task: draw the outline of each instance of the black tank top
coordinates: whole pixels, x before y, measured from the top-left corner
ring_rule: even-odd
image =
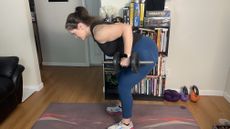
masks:
[[[121,37],[118,38],[113,41],[108,42],[104,43],[100,43],[94,38],[93,29],[96,25],[103,24],[114,24],[112,23],[107,23],[103,21],[98,21],[94,22],[90,27],[90,30],[93,38],[96,43],[98,44],[99,48],[103,51],[105,55],[109,56],[113,56],[116,52],[124,53],[124,45],[123,38]],[[133,33],[133,47],[137,41],[142,37],[142,35],[138,33]]]

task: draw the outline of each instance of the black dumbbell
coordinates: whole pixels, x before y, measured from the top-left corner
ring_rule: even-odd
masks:
[[[140,65],[151,64],[155,63],[152,61],[140,61],[139,58],[138,54],[134,52],[131,54],[130,60],[131,68],[131,70],[136,73],[137,73],[139,69]]]
[[[138,72],[140,65],[145,64],[152,64],[155,62],[151,61],[140,61],[137,53],[133,52],[131,55],[130,60],[131,70],[136,73]],[[113,64],[115,72],[116,73],[118,73],[120,70],[120,59],[121,55],[118,51],[113,57],[113,61],[104,61],[104,64]]]
[[[121,56],[119,52],[116,52],[113,57],[113,60],[111,61],[104,61],[104,64],[113,64],[114,69],[115,73],[118,73],[120,70],[120,56]]]

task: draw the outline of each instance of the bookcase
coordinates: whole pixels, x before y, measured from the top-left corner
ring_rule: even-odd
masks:
[[[167,78],[166,71],[166,63],[168,55],[169,42],[170,30],[170,11],[168,10],[164,10],[162,11],[147,11],[146,10],[144,19],[141,21],[140,19],[138,26],[134,26],[133,28],[133,32],[135,33],[139,33],[149,37],[153,40],[154,40],[157,45],[158,49],[158,61],[151,71],[146,77],[133,87],[132,92],[134,101],[135,100],[163,100],[163,95],[166,83],[166,76]],[[104,95],[105,99],[118,99],[117,86],[118,88],[117,76],[111,64],[105,64],[103,65]],[[123,18],[125,23],[131,23],[129,19],[130,19],[130,16],[129,7],[124,7],[123,14]],[[114,58],[104,55],[104,60],[106,61],[111,60]],[[134,19],[136,18],[131,18]]]

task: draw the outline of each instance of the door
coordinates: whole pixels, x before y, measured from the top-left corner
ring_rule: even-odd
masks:
[[[82,41],[74,38],[74,36],[70,35],[66,29],[65,31],[65,25],[66,17],[67,17],[69,13],[74,12],[76,6],[79,6],[84,4],[85,3],[79,0],[68,0],[68,2],[48,2],[48,0],[35,0],[35,5],[37,21],[37,25],[38,27],[41,47],[43,60],[43,65],[64,66],[89,66],[88,42],[86,41]]]

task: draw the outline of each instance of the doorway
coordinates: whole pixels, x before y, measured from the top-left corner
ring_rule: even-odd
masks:
[[[42,64],[43,60],[42,55],[41,46],[39,37],[38,28],[37,22],[36,13],[35,7],[34,0],[29,0],[30,12],[31,12],[32,22],[34,33],[35,40],[37,53],[39,65],[40,70],[42,68]]]
[[[103,58],[103,54],[99,48],[94,42],[92,38],[88,39],[87,41],[83,41],[76,39],[67,32],[64,27],[65,22],[67,15],[71,12],[73,12],[76,6],[85,6],[92,15],[98,15],[98,11],[100,6],[100,0],[96,0],[92,2],[91,0],[83,0],[79,1],[73,0],[68,0],[68,2],[53,2],[34,0],[29,0],[32,19],[34,30],[34,34],[36,42],[37,53],[39,61],[40,68],[42,68],[42,65],[53,66],[77,66],[84,67],[101,65]]]

